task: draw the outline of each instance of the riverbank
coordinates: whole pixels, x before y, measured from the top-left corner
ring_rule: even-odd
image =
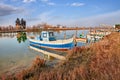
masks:
[[[70,30],[89,30],[93,31],[98,30],[113,31],[114,31],[114,28],[101,28],[97,27],[99,28],[95,27],[97,28],[89,27],[62,27],[64,28],[60,27],[62,28],[58,27],[60,28],[56,27],[52,27],[48,28],[50,27],[46,28],[33,27],[29,27],[25,29],[14,29],[16,28],[10,29],[6,28],[2,30],[0,30],[0,33],[11,33],[24,32],[39,32],[45,30],[59,31],[63,30],[61,31]]]
[[[21,72],[6,76],[7,75],[3,75],[2,78],[2,79],[6,79],[5,78],[8,80],[11,79],[18,80],[22,79],[21,80],[27,79],[32,80],[78,80],[76,79],[83,80],[119,80],[120,78],[119,73],[120,75],[120,33],[118,32],[114,32],[109,35],[105,36],[101,41],[94,43],[93,42],[90,46],[76,47],[68,52],[67,59],[68,60],[62,61],[53,67],[50,67],[45,65],[45,61],[37,57],[30,68],[21,71]]]

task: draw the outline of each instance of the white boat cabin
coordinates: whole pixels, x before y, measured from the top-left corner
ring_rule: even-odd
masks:
[[[40,41],[55,41],[56,40],[54,34],[54,32],[52,31],[42,31],[40,35]]]

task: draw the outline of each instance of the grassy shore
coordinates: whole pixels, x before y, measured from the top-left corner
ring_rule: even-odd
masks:
[[[109,35],[105,36],[101,41],[91,44],[90,46],[76,47],[68,52],[67,59],[66,61],[62,61],[55,66],[54,67],[50,67],[45,65],[45,61],[40,59],[41,58],[37,57],[36,58],[34,61],[32,66],[28,69],[22,70],[21,72],[10,75],[3,75],[2,74],[1,79],[6,80],[23,80],[27,79],[32,80],[119,80],[120,78],[120,33],[116,32],[114,32]]]

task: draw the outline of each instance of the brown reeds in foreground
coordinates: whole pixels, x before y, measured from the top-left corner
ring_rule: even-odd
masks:
[[[92,61],[89,63],[89,68],[90,74],[92,77],[90,78],[97,80],[119,80],[120,78],[120,33],[112,33],[112,34],[105,37],[104,40],[103,40],[98,43],[92,45],[91,48],[95,53],[93,56],[92,55],[90,60]]]
[[[8,80],[11,78],[11,79],[18,80],[22,80],[26,79],[33,80],[120,80],[120,33],[116,33],[118,32],[114,33],[113,33],[105,37],[104,38],[104,39],[99,42],[89,45],[91,46],[84,47],[86,46],[80,47],[75,47],[74,49],[70,50],[67,56],[67,60],[60,63],[53,68],[49,68],[43,67],[45,63],[45,61],[38,58],[33,62],[33,66],[30,69],[26,70],[23,71],[13,78],[9,77]],[[3,77],[4,79],[4,76]]]
[[[113,33],[107,36],[102,40],[100,42],[96,43],[93,44],[88,47],[76,47],[68,53],[68,60],[64,62],[59,65],[54,69],[48,72],[44,72],[40,73],[40,75],[39,79],[42,80],[120,80],[120,33]]]

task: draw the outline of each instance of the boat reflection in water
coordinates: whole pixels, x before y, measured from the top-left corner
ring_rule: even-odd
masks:
[[[18,32],[16,38],[17,36],[17,40],[19,43],[24,42],[27,40],[27,37],[25,32]]]
[[[48,48],[44,48],[36,45],[30,45],[29,48],[33,49],[33,50],[38,52],[43,53],[43,56],[45,60],[50,60],[48,61],[57,60],[55,59],[65,60],[65,57],[63,56],[66,56],[66,52],[68,51],[64,51],[52,50]]]

